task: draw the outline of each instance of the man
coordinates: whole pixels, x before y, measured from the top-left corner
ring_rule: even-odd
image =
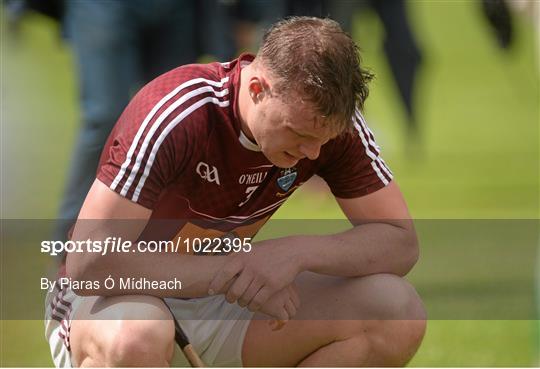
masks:
[[[260,242],[245,251],[219,255],[175,253],[69,253],[64,274],[78,281],[140,277],[156,280],[181,279],[181,290],[123,289],[78,290],[79,297],[68,287],[57,292],[49,311],[47,333],[56,365],[97,366],[166,366],[176,363],[177,351],[174,340],[175,318],[208,366],[353,366],[404,365],[416,352],[425,331],[425,315],[419,296],[402,277],[411,269],[419,256],[416,237],[407,207],[359,110],[367,96],[367,83],[372,76],[361,69],[356,45],[337,23],[328,19],[297,17],[276,23],[266,34],[257,56],[243,55],[232,63],[183,66],[163,75],[143,88],[124,111],[105,147],[97,177],[87,197],[73,235],[73,240],[102,240],[112,235],[125,240],[146,239],[150,222],[179,220],[159,233],[163,239],[188,239],[234,235],[242,239],[252,237],[294,190],[316,173],[327,181],[343,211],[355,226],[351,230],[328,236],[292,236]],[[277,319],[271,326],[262,317]]]

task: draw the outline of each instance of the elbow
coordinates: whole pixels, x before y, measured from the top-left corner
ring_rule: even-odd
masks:
[[[80,255],[72,253],[69,253],[66,258],[66,276],[72,280],[80,281],[85,279],[89,273],[90,267],[92,263],[91,259],[91,255],[87,254]]]
[[[95,267],[98,263],[98,257],[91,254],[76,254],[72,253],[67,255],[66,262],[66,277],[70,280],[72,285],[84,286],[87,281],[95,281],[99,280],[97,275],[93,271],[97,270]],[[78,288],[72,289],[74,293],[80,296],[92,296],[98,294],[95,289]]]

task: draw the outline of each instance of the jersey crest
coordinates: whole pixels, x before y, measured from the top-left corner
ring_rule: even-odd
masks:
[[[280,176],[277,179],[277,183],[280,189],[286,192],[289,190],[294,183],[298,175],[297,170],[294,166],[293,168],[282,169],[280,172]]]

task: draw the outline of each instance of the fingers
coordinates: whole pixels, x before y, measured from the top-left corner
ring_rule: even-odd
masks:
[[[269,321],[269,325],[270,325],[272,331],[276,331],[282,329],[285,325],[287,322],[286,320],[282,320],[277,319]]]
[[[252,277],[245,273],[241,273],[239,277],[237,277],[235,281],[227,290],[225,296],[226,300],[230,303],[235,303],[240,297],[244,295],[246,291],[252,282]]]
[[[224,288],[226,284],[234,278],[242,271],[243,267],[242,262],[238,259],[233,259],[231,262],[226,264],[216,275],[212,281],[209,286],[208,293],[210,295],[214,295],[219,293],[224,292]]]
[[[258,311],[263,304],[270,298],[271,294],[271,290],[270,288],[265,286],[259,290],[255,296],[251,301],[248,306],[249,311]]]
[[[297,309],[295,305],[292,300],[293,299],[290,299],[286,301],[284,306],[288,316],[289,321],[291,319],[296,315],[297,311]]]
[[[287,288],[271,296],[261,309],[274,318],[280,320],[287,321],[293,318],[297,314],[300,304],[300,302],[297,294],[293,291]],[[267,310],[270,305],[270,311]]]
[[[289,321],[289,316],[284,306],[282,308],[276,311],[273,317],[275,321],[280,321],[285,323],[285,322]]]
[[[260,290],[263,286],[259,283],[254,279],[253,279],[249,287],[248,288],[238,300],[238,305],[242,307],[248,306],[256,295]]]
[[[296,286],[293,284],[288,287],[289,289],[290,297],[293,303],[296,308],[297,311],[300,307],[301,306],[300,299]]]

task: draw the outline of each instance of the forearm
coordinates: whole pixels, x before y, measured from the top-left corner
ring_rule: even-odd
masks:
[[[76,292],[82,295],[96,295],[105,296],[143,294],[159,297],[200,297],[207,296],[208,287],[217,270],[221,268],[226,260],[224,256],[200,256],[172,253],[140,253],[120,253],[104,255],[93,255],[89,254],[77,255],[73,254],[69,255],[66,261],[66,268],[68,277],[80,281],[99,281],[100,289],[82,290]],[[142,280],[153,281],[181,281],[181,289],[161,289],[127,288],[125,283],[128,279],[132,281]],[[110,276],[114,282],[114,288],[108,290],[103,283]],[[124,288],[120,284],[120,280],[124,281]]]
[[[418,246],[415,232],[411,222],[409,226],[402,227],[385,223],[372,223],[360,225],[341,233],[325,236],[299,236],[293,237],[289,240],[294,246],[297,261],[300,265],[300,269],[325,274],[337,276],[361,276],[379,273],[389,273],[402,276],[408,273],[415,263],[418,257]]]

